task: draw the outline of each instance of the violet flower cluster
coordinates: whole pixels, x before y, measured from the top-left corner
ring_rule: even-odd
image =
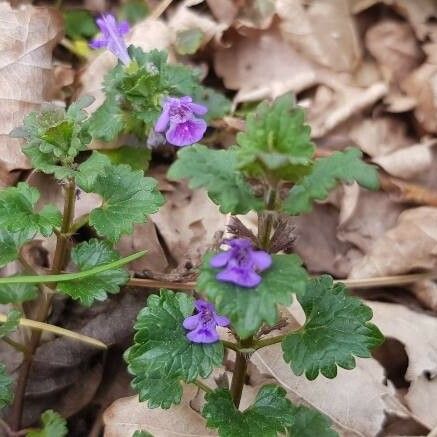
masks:
[[[183,323],[183,327],[188,330],[187,337],[191,342],[198,343],[204,343],[206,344],[213,343],[219,340],[219,336],[216,329],[218,325],[223,327],[227,326],[231,323],[227,317],[217,314],[213,305],[206,301],[200,299],[195,301],[195,307],[197,311],[197,314],[187,317]]]
[[[95,49],[105,48],[111,51],[123,64],[128,65],[131,60],[128,53],[126,44],[123,37],[129,32],[130,28],[128,22],[126,21],[117,22],[114,16],[110,14],[102,14],[102,16],[95,21],[103,35],[99,38],[96,38],[91,41],[90,46]]]
[[[210,261],[211,268],[223,268],[216,276],[218,281],[232,283],[239,286],[247,288],[253,288],[260,284],[262,279],[258,273],[268,269],[272,263],[272,258],[267,252],[260,250],[255,250],[251,240],[240,238],[228,240],[225,242],[230,246],[229,250],[220,253],[214,256]]]
[[[195,116],[206,114],[208,109],[203,105],[193,102],[191,96],[185,96],[180,98],[172,97],[166,97],[163,104],[163,110],[155,125],[155,131],[161,133],[165,132],[166,140],[172,145],[180,147],[194,144],[202,139],[207,127],[206,121]]]

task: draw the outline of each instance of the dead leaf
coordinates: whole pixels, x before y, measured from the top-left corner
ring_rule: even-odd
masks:
[[[409,411],[398,401],[393,387],[385,385],[384,369],[374,359],[358,359],[356,369],[350,370],[338,369],[338,376],[334,379],[330,379],[320,376],[314,381],[309,381],[303,376],[298,377],[293,374],[288,364],[284,362],[280,345],[273,346],[256,352],[253,357],[253,361],[261,372],[273,376],[279,383],[285,387],[292,402],[302,403],[310,407],[315,408],[329,417],[342,437],[372,437],[377,435],[383,427],[387,415],[391,415],[406,418],[410,416]]]
[[[367,301],[366,304],[372,308],[373,312],[372,322],[378,326],[385,336],[399,340],[404,346],[409,359],[408,366],[405,376],[406,380],[411,383],[405,398],[408,406],[411,410],[424,424],[430,428],[437,426],[437,411],[435,407],[437,400],[437,344],[435,340],[437,333],[437,318],[413,311],[401,305],[388,303]]]
[[[230,26],[238,14],[239,8],[236,1],[230,0],[221,0],[219,3],[215,0],[206,0],[207,3],[212,13],[217,20],[229,26]]]
[[[103,418],[105,426],[104,437],[124,437],[132,435],[137,430],[142,430],[150,432],[156,437],[178,437],[182,436],[193,437],[214,436],[216,433],[207,429],[203,418],[189,406],[190,400],[194,398],[197,388],[193,385],[185,385],[182,403],[167,410],[159,409],[147,409],[147,403],[140,403],[137,396],[119,399],[112,404],[105,412]]]
[[[433,157],[432,148],[435,144],[436,140],[426,141],[426,142],[397,150],[390,154],[378,157],[373,159],[372,161],[382,167],[390,175],[404,179],[412,179],[430,170],[433,162]]]
[[[380,65],[389,81],[397,82],[409,74],[412,70],[418,66],[423,55],[413,32],[408,24],[403,22],[391,19],[386,19],[376,23],[367,30],[365,38],[366,45],[368,49]]]
[[[347,0],[332,0],[328,2],[321,0],[314,0],[310,2],[305,2],[301,0],[277,0],[277,13],[281,20],[279,26],[286,41],[290,42],[297,50],[315,62],[336,71],[351,71],[355,69],[361,60],[361,49],[355,21],[350,12]]]
[[[421,281],[414,284],[410,287],[410,290],[421,304],[435,312],[437,312],[437,285],[434,281],[428,280],[424,280],[426,281]]]
[[[61,38],[61,18],[58,12],[53,9],[34,7],[30,5],[23,5],[16,9],[12,8],[8,2],[0,2],[0,9],[0,99],[2,108],[0,122],[0,174],[16,169],[25,169],[30,168],[28,161],[21,151],[22,142],[8,136],[12,129],[22,124],[23,118],[28,112],[38,109],[41,104],[51,99],[51,94],[53,85],[52,54],[53,48]]]
[[[437,229],[435,225],[437,218],[437,208],[424,207],[405,210],[399,217],[397,225],[376,240],[367,254],[358,264],[354,266],[349,276],[351,278],[366,278],[407,273],[419,269],[432,269],[437,267],[437,251],[436,247]]]

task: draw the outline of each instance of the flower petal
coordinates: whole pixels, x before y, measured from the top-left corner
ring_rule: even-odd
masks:
[[[211,325],[205,325],[193,331],[192,331],[187,334],[187,338],[191,341],[197,343],[202,343],[206,344],[213,343],[217,342],[219,340],[219,336],[215,328]]]
[[[171,144],[180,147],[184,146],[191,145],[199,141],[203,136],[206,130],[207,126],[205,121],[201,119],[192,119],[184,122],[183,123],[171,124],[166,134],[167,141]]]
[[[271,266],[272,262],[272,258],[271,255],[264,251],[253,251],[251,254],[252,261],[254,262],[258,271],[262,271],[267,269]]]
[[[117,28],[120,35],[122,36],[128,33],[130,29],[130,27],[129,22],[125,20],[126,21],[120,21],[122,22],[118,23]]]
[[[192,330],[196,329],[201,322],[201,315],[200,313],[188,317],[184,319],[183,326],[185,329]]]
[[[108,43],[106,39],[102,38],[98,38],[91,40],[91,42],[89,44],[90,47],[94,49],[106,48],[104,47],[106,47]]]
[[[154,130],[157,132],[164,132],[166,129],[168,125],[170,120],[169,115],[169,107],[165,102],[164,105],[163,110],[156,123],[155,126]]]
[[[229,325],[230,323],[230,321],[226,316],[220,315],[215,312],[214,311],[213,316],[214,320],[217,325],[220,326],[224,327]]]
[[[190,103],[189,105],[191,110],[194,114],[201,115],[203,115],[207,113],[208,112],[208,108],[205,106],[201,104],[195,103]]]
[[[214,309],[212,304],[202,299],[197,299],[195,302],[195,308],[200,312],[211,311]]]
[[[225,267],[229,260],[231,256],[231,251],[226,251],[217,254],[211,258],[210,262],[210,266],[214,268],[218,268]]]
[[[258,285],[261,281],[261,277],[255,272],[251,270],[247,270],[234,268],[229,268],[231,269],[226,269],[216,275],[217,280],[224,282],[229,282],[242,287],[247,288],[252,288]]]

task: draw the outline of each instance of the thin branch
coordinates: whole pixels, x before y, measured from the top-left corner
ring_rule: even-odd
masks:
[[[25,345],[22,344],[13,340],[6,336],[5,336],[1,338],[3,341],[18,351],[22,353],[26,356],[30,353],[29,352]]]
[[[196,380],[192,382],[192,383],[197,386],[201,389],[207,393],[210,393],[214,390],[207,385],[201,381],[200,380]]]
[[[240,350],[237,344],[229,341],[223,340],[221,340],[223,346],[229,349],[233,350],[237,352]]]
[[[155,8],[151,13],[149,16],[149,18],[154,19],[158,19],[166,10],[169,7],[173,0],[162,0]]]

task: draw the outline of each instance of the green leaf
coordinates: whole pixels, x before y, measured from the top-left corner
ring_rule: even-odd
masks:
[[[194,54],[200,47],[202,43],[204,35],[201,29],[197,28],[185,29],[187,30],[178,31],[176,34],[175,47],[177,52],[182,55]]]
[[[143,172],[147,170],[151,159],[151,150],[144,147],[139,147],[124,146],[114,149],[103,149],[99,152],[108,157],[113,164],[125,164],[129,165],[132,169],[137,170],[142,170]]]
[[[307,271],[302,267],[300,258],[296,255],[272,255],[273,261],[271,267],[262,273],[262,282],[256,287],[251,289],[245,288],[229,283],[221,282],[216,279],[216,275],[221,270],[210,267],[210,259],[214,255],[210,253],[205,255],[197,283],[197,289],[208,297],[214,304],[218,312],[227,316],[231,321],[233,327],[240,338],[246,338],[255,333],[264,322],[271,326],[277,322],[278,318],[277,304],[288,305],[292,302],[292,293],[300,294],[304,292],[308,279]]]
[[[186,332],[182,325],[185,318],[191,315],[194,310],[194,299],[183,293],[177,293],[167,290],[161,290],[160,296],[152,295],[148,298],[147,307],[143,308],[139,314],[134,328],[136,332],[133,345],[125,352],[125,360],[129,363],[128,371],[134,375],[133,386],[138,392],[140,401],[147,401],[150,408],[158,407],[168,408],[173,404],[180,403],[182,392],[181,381],[194,382],[198,377],[205,378],[209,376],[214,368],[222,364],[224,350],[221,342],[210,344],[203,344],[191,343],[186,337]]]
[[[38,213],[34,212],[34,208],[39,198],[39,193],[37,189],[29,186],[27,183],[21,182],[15,187],[10,187],[0,191],[0,227],[12,232],[25,232],[28,234],[35,234],[39,232],[45,236],[50,236],[55,228],[61,224],[61,213],[52,205],[47,205]]]
[[[76,177],[77,184],[86,192],[91,192],[94,184],[98,175],[104,174],[106,167],[111,165],[110,159],[106,156],[98,152],[94,151],[87,160],[80,164]]]
[[[71,175],[74,159],[80,151],[85,150],[91,139],[85,123],[88,114],[83,110],[93,101],[92,97],[84,96],[70,106],[67,111],[53,105],[47,107],[39,112],[32,112],[25,117],[23,126],[13,131],[11,135],[25,138],[26,142],[23,151],[30,159],[34,168],[47,173],[54,173],[57,178],[63,178]]]
[[[109,97],[104,102],[91,116],[88,125],[89,131],[93,138],[108,142],[116,138],[123,130],[125,122],[125,115],[114,99],[115,98]]]
[[[35,285],[31,284],[0,284],[0,304],[20,303],[31,300],[38,298],[38,289]]]
[[[193,101],[207,106],[208,110],[204,117],[207,122],[212,120],[219,119],[223,117],[231,111],[231,104],[230,100],[221,93],[209,87],[197,87],[192,93]]]
[[[335,152],[328,157],[317,159],[311,173],[304,177],[302,181],[293,186],[283,204],[283,210],[290,214],[297,215],[302,213],[306,213],[311,211],[314,200],[325,200],[328,196],[330,191],[338,184],[342,182],[351,183],[355,181],[362,186],[371,190],[377,190],[379,186],[379,181],[377,171],[375,166],[367,164],[361,160],[363,154],[360,150],[352,148],[342,152]]]
[[[290,437],[339,437],[337,432],[332,429],[329,419],[324,415],[313,409],[301,405],[299,406],[294,406],[293,419],[293,424],[288,429],[287,435]]]
[[[129,273],[124,268],[118,268],[105,271],[85,278],[59,283],[57,287],[58,291],[66,294],[86,306],[91,306],[95,300],[102,301],[107,298],[107,293],[115,294],[119,292],[120,286],[126,283],[129,278]],[[120,259],[119,255],[107,242],[95,239],[91,239],[90,241],[81,243],[73,248],[71,254],[71,258],[73,262],[77,267],[79,271],[85,271],[98,266],[107,264]]]
[[[0,324],[0,338],[2,338],[6,336],[15,331],[19,325],[20,317],[21,319],[22,313],[19,311],[14,309],[10,311],[9,312],[7,316],[7,320],[3,323]]]
[[[30,240],[34,237],[33,233],[26,230],[14,232],[8,231],[5,229],[0,229],[0,267],[4,266],[10,262],[15,260],[18,258],[20,249],[26,242]]]
[[[220,437],[251,437],[255,436],[270,437],[275,437],[279,434],[285,432],[286,428],[292,425],[293,421],[293,406],[290,401],[286,398],[286,391],[282,388],[273,384],[269,384],[262,387],[259,391],[253,404],[243,412],[240,412],[233,403],[229,390],[223,389],[219,389],[205,395],[206,403],[203,409],[202,414],[207,421],[208,428],[217,428]]]
[[[337,365],[345,369],[353,369],[356,365],[354,356],[366,358],[371,356],[370,349],[380,345],[383,341],[383,336],[376,326],[368,322],[372,317],[372,310],[362,303],[359,299],[348,295],[344,284],[340,283],[334,284],[330,276],[324,275],[309,282],[305,293],[297,296],[306,316],[306,321],[303,327],[284,338],[282,345],[285,361],[290,364],[292,370],[298,376],[305,372],[305,376],[310,380],[316,379],[320,371],[326,378],[334,378],[337,374]]]
[[[67,37],[73,40],[84,39],[88,39],[94,36],[98,33],[98,29],[94,21],[92,14],[88,10],[76,9],[64,11],[64,17],[65,33]]]
[[[6,366],[0,362],[0,409],[1,409],[12,403],[13,397],[13,389],[12,391],[13,380],[6,371]]]
[[[135,24],[145,18],[149,14],[149,9],[147,3],[142,0],[128,0],[122,4],[120,9],[119,16],[120,20],[127,20],[131,24]]]
[[[133,437],[153,437],[153,435],[146,431],[142,430],[136,430],[132,436]]]
[[[249,114],[246,121],[246,130],[237,135],[237,142],[240,147],[237,155],[239,167],[251,176],[259,177],[267,174],[271,178],[288,180],[296,182],[304,175],[310,172],[315,147],[310,138],[310,127],[305,124],[304,111],[296,105],[292,96],[288,94],[279,98],[271,105],[265,102],[261,103],[254,113]]]
[[[244,179],[242,175],[236,168],[236,155],[234,150],[215,150],[209,149],[202,145],[198,144],[193,146],[180,149],[178,153],[178,158],[169,169],[168,173],[168,177],[175,180],[188,178],[192,189],[201,187],[206,189],[211,200],[220,206],[220,211],[224,213],[244,214],[252,210],[258,210],[262,208],[263,202],[254,195],[250,186]]]
[[[144,223],[149,215],[157,211],[164,202],[164,198],[156,188],[157,184],[155,179],[148,177],[144,177],[142,171],[133,171],[128,165],[121,165],[115,166],[111,165],[104,168],[103,173],[97,176],[92,187],[91,191],[102,196],[104,204],[90,213],[89,223],[96,229],[97,233],[114,243],[124,234],[132,233],[133,225],[137,223]],[[88,187],[81,186],[86,192]]]
[[[26,435],[26,437],[62,437],[67,436],[68,432],[66,420],[58,413],[52,410],[46,410],[41,416],[42,427],[41,429],[29,431]]]

